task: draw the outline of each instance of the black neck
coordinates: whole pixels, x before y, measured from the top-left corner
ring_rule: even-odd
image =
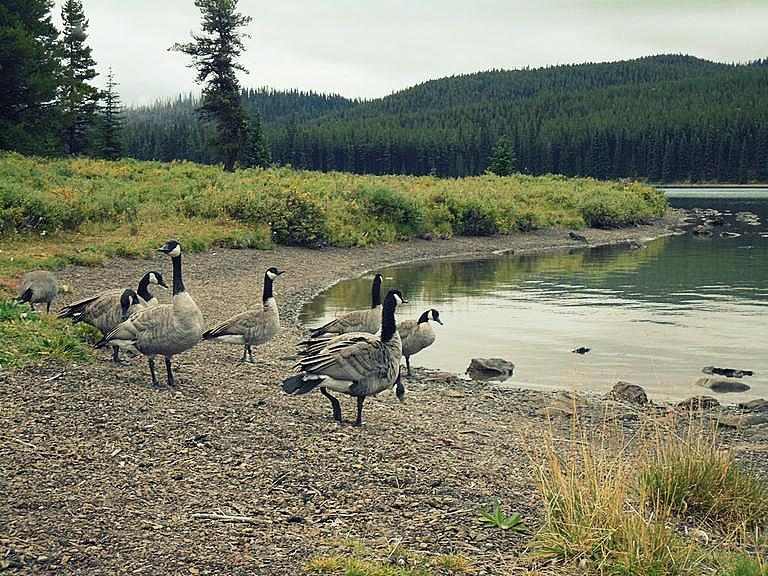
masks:
[[[152,294],[148,291],[149,279],[149,275],[145,275],[139,282],[137,291],[137,295],[146,301],[150,301],[153,297]]]
[[[378,275],[377,277],[375,277],[372,285],[371,298],[371,308],[374,308],[382,304],[381,295],[381,279]]]
[[[173,273],[173,294],[174,296],[185,291],[182,276],[181,255],[172,257]]]
[[[428,322],[429,318],[429,311],[425,311],[419,318],[418,320],[418,324],[424,323]]]
[[[268,299],[273,297],[273,279],[268,275],[270,274],[265,274],[264,280],[263,295],[263,300],[265,303]]]
[[[381,341],[386,342],[392,339],[397,330],[395,319],[395,304],[394,299],[387,298],[384,303],[382,310]]]

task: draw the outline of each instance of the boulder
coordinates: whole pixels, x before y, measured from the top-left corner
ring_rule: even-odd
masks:
[[[718,426],[730,428],[740,428],[768,423],[768,414],[762,413],[746,413],[748,414],[726,415],[722,415],[719,417],[717,422]]]
[[[645,405],[649,403],[646,393],[642,387],[626,382],[620,381],[605,395],[606,399],[628,403],[630,404]]]
[[[718,408],[720,405],[718,400],[712,397],[703,395],[689,398],[680,402],[675,405],[679,408],[691,411],[698,411]]]
[[[768,400],[760,398],[751,401],[738,403],[738,406],[740,409],[754,411],[768,411]]]
[[[470,378],[477,381],[489,381],[494,380],[503,382],[513,375],[515,365],[508,361],[498,358],[472,358],[469,366],[466,371]]]
[[[692,233],[697,236],[703,237],[707,237],[712,235],[714,231],[712,226],[706,223],[705,224],[701,224],[693,228]]]
[[[742,236],[739,233],[726,231],[727,232],[721,232],[720,235],[723,238],[734,238]]]
[[[749,390],[750,386],[735,379],[721,378],[706,378],[700,378],[694,383],[698,386],[707,388],[717,393],[726,393],[743,392]]]

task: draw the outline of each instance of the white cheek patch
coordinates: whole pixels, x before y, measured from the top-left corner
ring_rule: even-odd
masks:
[[[396,303],[397,304],[399,305],[403,303],[402,299],[396,294],[393,295]]]
[[[181,252],[181,246],[177,245],[174,249],[169,252],[169,256],[173,257],[177,257],[180,256]]]
[[[277,276],[278,275],[270,271],[267,271],[266,273],[268,277],[272,280],[274,280]]]
[[[149,282],[154,284],[158,284],[158,280],[154,272],[151,272],[149,278]]]

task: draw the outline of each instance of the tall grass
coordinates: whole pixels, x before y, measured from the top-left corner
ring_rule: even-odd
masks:
[[[271,247],[273,243],[312,246],[358,246],[425,236],[506,234],[549,226],[621,226],[645,222],[661,215],[666,205],[663,195],[641,184],[566,178],[554,175],[535,177],[520,175],[501,178],[493,175],[459,179],[440,179],[432,177],[378,176],[294,171],[287,168],[225,172],[218,167],[184,162],[159,163],[124,160],[115,162],[87,159],[47,159],[0,152],[0,237],[5,248],[0,258],[34,240],[38,248],[57,248],[64,258],[88,256],[88,248],[102,256],[144,254],[151,242],[172,235],[200,250],[213,243],[249,247]]]
[[[765,567],[754,545],[749,545],[746,536],[750,534],[763,538],[768,524],[766,482],[744,472],[732,456],[718,449],[712,435],[701,426],[690,426],[686,438],[680,437],[668,428],[653,428],[653,434],[642,428],[633,438],[625,438],[619,427],[607,423],[598,431],[590,432],[574,417],[571,437],[565,446],[552,429],[545,439],[543,458],[538,463],[537,487],[545,508],[544,522],[534,537],[532,547],[535,555],[589,568],[591,572],[608,575],[667,576],[708,573],[737,574],[762,574]],[[699,527],[715,534],[719,549],[694,537],[708,534]],[[696,523],[690,533],[685,527],[692,521]]]

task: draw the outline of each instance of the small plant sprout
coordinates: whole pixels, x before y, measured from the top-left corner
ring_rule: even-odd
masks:
[[[518,512],[506,517],[503,511],[500,503],[497,498],[491,504],[491,510],[478,509],[478,513],[480,521],[488,525],[496,527],[502,530],[510,530],[516,532],[524,531],[526,528],[522,516]]]

